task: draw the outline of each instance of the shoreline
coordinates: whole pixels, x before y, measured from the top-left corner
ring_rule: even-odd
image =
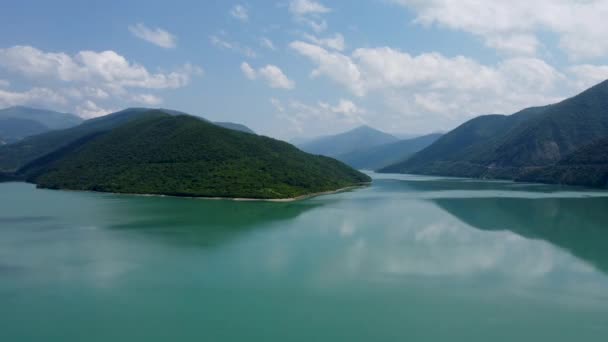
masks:
[[[231,197],[215,197],[193,196],[184,196],[160,194],[148,194],[132,193],[110,192],[87,190],[61,189],[56,189],[41,187],[34,183],[24,182],[26,183],[35,185],[37,189],[52,190],[82,192],[105,194],[148,197],[160,197],[179,198],[203,200],[224,200],[244,202],[265,202],[286,203],[299,201],[321,196],[335,194],[359,188],[363,188],[371,185],[372,182],[355,185],[328,191],[307,194],[295,197],[287,198],[266,199],[262,198]]]

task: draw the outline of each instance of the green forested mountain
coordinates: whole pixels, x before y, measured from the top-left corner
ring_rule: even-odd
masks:
[[[147,115],[150,109],[146,108],[130,108],[121,111],[96,118],[88,120],[77,126],[62,130],[56,130],[33,136],[28,137],[21,141],[8,145],[0,146],[0,172],[13,172],[28,163],[51,152],[68,145],[77,140],[94,133],[107,131],[123,124]],[[225,125],[229,128],[246,131],[249,130],[246,126],[229,123],[219,123]],[[187,115],[178,111],[161,109],[164,112],[171,115]],[[3,136],[0,133],[0,140],[5,140]],[[208,121],[200,117],[194,117],[201,120]]]
[[[141,108],[134,108],[125,110],[94,119],[88,120],[77,126],[62,130],[51,131],[38,135],[26,138],[16,143],[8,145],[0,146],[0,172],[11,172],[15,171],[26,164],[36,159],[72,143],[77,140],[96,132],[105,132],[125,123],[138,118],[148,110]]]
[[[409,139],[401,140],[396,142],[359,150],[353,151],[349,153],[336,156],[335,158],[357,169],[376,170],[406,159],[415,153],[425,148],[433,143],[443,135],[436,133]]]
[[[224,128],[190,116],[173,116],[158,110],[142,112],[138,118],[108,131],[94,131],[75,139],[52,152],[27,164],[18,172],[18,176],[24,177],[42,187],[63,189],[89,190],[125,193],[163,194],[179,196],[270,198],[289,198],[313,193],[333,190],[370,181],[369,177],[331,158],[309,155],[284,142],[265,137]]]
[[[222,127],[234,130],[252,134],[256,133],[248,127],[244,125],[236,123],[228,122],[212,122],[215,124]]]
[[[367,126],[361,126],[347,132],[335,135],[318,138],[298,145],[298,147],[304,151],[309,153],[334,157],[356,151],[368,149],[373,147],[390,143],[397,142],[399,139],[391,135]]]
[[[527,172],[519,176],[516,180],[524,181],[575,185],[597,187],[608,187],[608,137],[584,146],[564,158],[554,165],[538,168],[531,169]]]
[[[553,165],[578,149],[597,140],[608,136],[608,80],[574,97],[552,105],[527,109],[510,116],[498,115],[482,116],[469,121],[450,132],[433,144],[407,160],[382,169],[382,172],[396,172],[456,176],[518,179],[531,170]]]
[[[72,114],[62,113],[48,110],[32,108],[20,106],[16,106],[3,109],[0,109],[0,139],[6,143],[11,143],[22,139],[26,137],[42,133],[47,131],[68,128],[80,124],[82,119]]]

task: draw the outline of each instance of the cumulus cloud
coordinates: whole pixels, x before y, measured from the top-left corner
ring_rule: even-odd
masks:
[[[230,11],[231,16],[232,16],[237,19],[244,22],[247,22],[249,18],[248,10],[242,5],[238,4],[238,5],[233,6]]]
[[[31,105],[46,106],[76,112],[86,117],[90,117],[105,111],[90,105],[100,101],[123,102],[127,103],[134,102],[148,104],[157,104],[162,101],[158,96],[150,94],[134,95],[130,92],[134,89],[160,90],[184,87],[190,83],[192,77],[203,74],[202,68],[187,63],[171,72],[150,72],[143,66],[129,61],[124,57],[113,51],[81,51],[72,56],[62,52],[46,52],[30,46],[15,46],[8,48],[0,49],[0,68],[23,78],[33,86],[28,91],[15,91],[5,90],[0,93],[0,105]]]
[[[92,84],[102,88],[116,90],[130,87],[155,89],[174,88],[182,87],[188,84],[192,76],[202,74],[202,69],[194,65],[186,64],[178,70],[167,73],[151,73],[141,65],[129,62],[126,58],[111,50],[99,52],[91,51],[82,51],[73,56],[63,53],[45,52],[30,46],[16,46],[0,50],[0,67],[32,79],[50,79],[65,82],[76,82]]]
[[[391,120],[407,123],[408,130],[434,126],[434,130],[449,129],[467,119],[478,115],[492,113],[511,113],[529,106],[542,105],[556,102],[608,77],[608,66],[578,65],[563,71],[558,70],[541,59],[529,57],[519,57],[509,58],[492,65],[486,65],[464,56],[448,57],[438,53],[426,53],[415,55],[387,47],[355,49],[350,55],[328,50],[318,45],[296,40],[289,45],[295,51],[310,60],[314,66],[311,77],[325,77],[361,98],[373,93],[376,98],[380,98],[392,116]]]
[[[535,52],[540,45],[536,36],[540,32],[550,32],[559,36],[559,45],[571,58],[578,59],[605,57],[608,53],[608,43],[603,34],[608,31],[608,1],[602,0],[573,1],[569,0],[535,0],[489,1],[467,0],[458,1],[444,0],[421,1],[417,0],[394,0],[392,1],[415,11],[416,15],[415,22],[424,25],[434,25],[471,33],[484,39],[487,45],[502,51],[518,54],[530,54]]]
[[[259,77],[266,81],[269,86],[273,88],[288,89],[295,89],[295,82],[289,79],[283,72],[280,68],[274,65],[267,65],[256,70],[244,61],[241,65],[241,69],[243,73],[248,79],[253,80]]]
[[[50,107],[67,105],[67,101],[66,97],[51,89],[47,88],[36,87],[26,91],[20,92],[0,89],[0,107],[6,107],[18,105],[35,105],[43,107],[51,106]]]
[[[139,24],[129,26],[129,31],[136,37],[156,45],[163,48],[175,48],[177,39],[174,35],[163,29],[159,28],[150,28],[142,23],[137,23]]]

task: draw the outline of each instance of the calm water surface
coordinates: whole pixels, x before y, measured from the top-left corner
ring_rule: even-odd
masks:
[[[266,203],[199,200],[40,190],[24,183],[0,183],[0,341],[458,341],[606,341],[608,337],[608,193],[547,186],[406,176],[376,175],[373,187],[294,203]]]

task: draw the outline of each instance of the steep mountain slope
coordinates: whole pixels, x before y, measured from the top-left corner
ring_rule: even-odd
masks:
[[[606,188],[608,185],[608,137],[584,146],[564,158],[555,165],[539,168],[531,169],[519,176],[516,180],[523,181],[574,185]]]
[[[369,177],[331,158],[309,155],[282,141],[228,129],[188,116],[172,116],[161,111],[149,111],[141,118],[120,126],[108,132],[94,133],[84,136],[59,150],[30,163],[20,170],[19,174],[42,187],[62,189],[88,190],[127,193],[158,194],[181,196],[269,198],[287,198],[325,191],[329,191],[370,181]]]
[[[384,168],[382,172],[400,172],[456,176],[502,178],[512,179],[517,178],[529,168],[548,166],[554,164],[578,148],[604,137],[608,137],[608,81],[597,85],[574,97],[553,105],[542,107],[530,108],[510,116],[490,115],[473,119],[450,132],[433,144],[406,161]]]
[[[393,143],[386,144],[362,150],[355,151],[345,154],[336,156],[335,158],[357,169],[376,170],[408,158],[415,153],[425,148],[433,143],[443,135],[437,133],[404,140]]]
[[[333,157],[352,152],[358,150],[368,149],[373,147],[390,143],[397,142],[399,139],[391,135],[367,126],[362,126],[347,132],[335,135],[322,137],[297,146],[305,152]]]

